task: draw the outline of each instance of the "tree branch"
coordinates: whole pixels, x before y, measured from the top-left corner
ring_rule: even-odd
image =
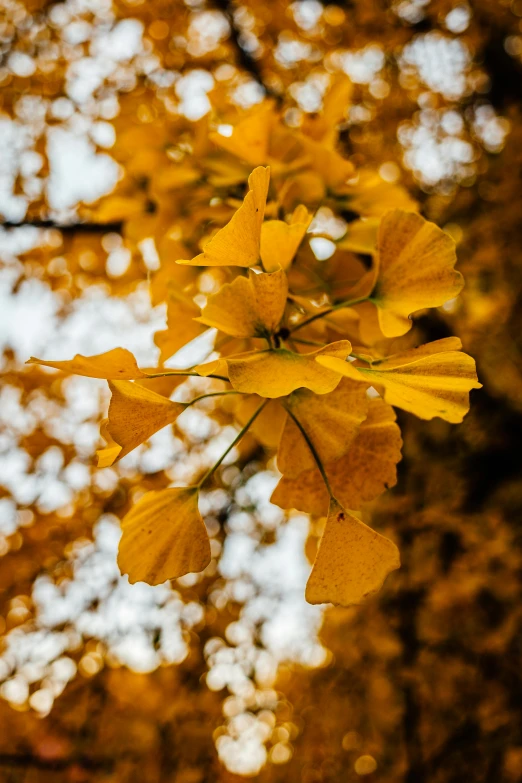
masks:
[[[227,20],[230,28],[230,33],[229,37],[236,50],[238,62],[241,68],[250,74],[258,84],[262,87],[266,94],[280,101],[280,96],[271,89],[265,82],[258,62],[244,46],[241,42],[242,32],[234,20],[234,3],[229,0],[214,0],[214,6],[220,10]]]
[[[121,233],[123,228],[123,221],[115,221],[107,223],[91,223],[85,222],[60,224],[52,220],[42,219],[30,219],[19,222],[4,221],[0,223],[0,227],[6,229],[12,229],[28,227],[32,227],[42,229],[55,229],[65,234],[80,233],[102,234],[111,233]]]

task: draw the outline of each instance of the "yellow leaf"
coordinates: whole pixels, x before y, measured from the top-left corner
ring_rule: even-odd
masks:
[[[202,571],[209,564],[211,557],[208,535],[198,508],[198,492],[196,488],[174,488],[146,493],[122,520],[122,534],[118,554],[118,564],[123,575],[127,573],[131,584],[141,581],[154,585],[194,572]]]
[[[345,119],[347,110],[350,104],[350,100],[353,90],[352,83],[345,74],[336,74],[324,98],[321,112],[315,115],[305,115],[303,122],[303,133],[321,142],[326,148],[334,148],[338,138],[338,125]]]
[[[160,350],[160,361],[164,362],[187,343],[204,332],[205,328],[194,319],[200,315],[200,309],[193,299],[171,285],[168,292],[167,309],[167,329],[156,332],[153,340]]]
[[[379,591],[389,573],[400,567],[399,551],[393,542],[368,527],[354,516],[346,511],[335,501],[331,501],[328,517],[314,565],[306,587],[306,599],[310,604],[331,603],[343,606],[351,606],[360,604],[368,597]]]
[[[371,300],[377,307],[381,330],[387,338],[403,335],[410,330],[412,323],[408,316],[421,309],[439,306],[458,295],[463,286],[462,276],[454,268],[456,257],[454,240],[433,223],[428,222],[418,214],[395,210],[382,217],[378,239],[378,254],[376,264],[376,280]]]
[[[396,483],[396,464],[400,461],[402,440],[393,408],[379,399],[374,399],[369,402],[368,417],[361,425],[347,453],[338,460],[323,465],[334,495],[344,508],[357,510],[364,503],[374,499],[385,490]],[[328,506],[329,496],[322,477],[317,467],[307,470],[294,478],[283,475],[272,495],[271,502],[285,509],[294,508],[307,513],[319,516],[324,514]]]
[[[97,222],[102,223],[109,223],[122,220],[131,220],[140,217],[146,210],[146,200],[141,193],[136,196],[123,196],[111,195],[101,200],[98,206],[91,211],[91,218]]]
[[[277,447],[280,441],[287,413],[277,400],[272,400],[266,405],[250,427],[249,431],[262,445],[272,449]],[[236,419],[241,425],[245,425],[259,408],[263,401],[259,396],[255,395],[240,397],[235,413]]]
[[[271,131],[275,118],[273,102],[265,101],[248,116],[240,120],[234,127],[230,136],[226,136],[219,133],[210,133],[209,138],[216,145],[252,165],[257,166],[266,164],[268,159],[268,150]]]
[[[337,152],[333,149],[327,148],[320,142],[302,135],[300,139],[303,148],[309,157],[309,165],[320,175],[328,189],[335,191],[339,188],[345,185],[348,180],[354,176],[354,167],[352,163],[344,158]]]
[[[146,378],[140,379],[135,382],[137,385],[161,395],[165,397],[170,397],[175,389],[181,384],[187,381],[187,377],[181,373],[177,376],[173,374],[162,377],[152,378]],[[153,375],[165,372],[165,368],[144,368],[144,372]]]
[[[102,468],[111,466],[117,459],[122,447],[116,443],[108,431],[108,419],[103,419],[100,424],[100,434],[107,444],[106,448],[100,449],[96,452],[98,460],[97,467]]]
[[[228,366],[225,358],[221,358],[202,364],[198,365],[193,368],[200,376],[205,377],[212,375],[217,375],[227,377],[228,375]]]
[[[234,388],[239,391],[258,394],[266,398],[275,398],[287,395],[299,388],[305,387],[320,395],[333,391],[340,381],[340,375],[323,367],[318,373],[316,356],[336,357],[341,361],[351,352],[351,344],[347,341],[338,341],[311,353],[305,354],[298,354],[286,349],[259,351],[228,358],[227,362],[230,380]]]
[[[270,274],[266,273],[257,274],[249,270],[249,277],[237,277],[232,283],[223,285],[216,294],[210,296],[200,318],[195,319],[199,322],[218,329],[226,334],[236,337],[266,337],[277,332],[285,310],[288,291],[288,285],[285,272],[280,270]]]
[[[131,352],[122,348],[116,348],[107,352],[89,357],[78,354],[71,360],[63,361],[50,361],[42,360],[32,357],[28,360],[26,364],[37,364],[54,368],[69,373],[89,377],[111,380],[130,380],[147,377],[138,367],[135,358]]]
[[[261,229],[260,251],[264,269],[268,272],[272,272],[278,269],[286,270],[290,265],[303,239],[310,224],[312,217],[304,206],[300,204],[294,211],[289,223],[279,220],[272,220],[264,222]]]
[[[332,392],[319,396],[305,389],[298,390],[289,397],[285,404],[301,425],[315,448],[323,464],[339,459],[348,451],[362,421],[367,417],[368,401],[365,385],[343,378],[339,384]],[[277,459],[278,468],[285,476],[294,477],[306,470],[314,469],[316,465],[314,457],[300,430],[292,418],[288,415],[280,444]]]
[[[399,184],[386,181],[376,171],[369,169],[363,169],[358,171],[356,176],[345,185],[338,189],[338,193],[347,197],[346,208],[364,217],[380,217],[391,209],[397,209],[415,212],[418,208],[418,203],[412,198],[407,189]]]
[[[379,218],[368,218],[360,220],[356,220],[348,225],[347,231],[343,238],[337,243],[337,247],[344,250],[348,250],[356,253],[371,254],[375,252],[377,245],[378,230],[380,223]]]
[[[482,388],[476,377],[475,362],[469,355],[459,352],[462,343],[455,337],[436,341],[412,350],[391,356],[368,367],[358,366],[329,357],[318,356],[317,362],[333,371],[337,371],[355,380],[359,377],[377,388],[388,403],[428,420],[436,416],[452,423],[460,423],[469,409],[469,391],[474,388]]]
[[[174,402],[155,392],[128,381],[108,382],[112,395],[109,407],[108,422],[106,431],[121,448],[114,460],[120,459],[148,439],[156,432],[174,421],[185,409],[185,404]],[[106,466],[108,456],[103,449],[104,468]]]
[[[229,222],[215,234],[213,238],[205,245],[203,252],[191,260],[179,260],[178,263],[199,266],[231,266],[250,267],[259,263],[260,257],[260,241],[261,227],[264,217],[270,174],[270,168],[258,167],[253,171],[248,180],[249,190],[242,204]]]

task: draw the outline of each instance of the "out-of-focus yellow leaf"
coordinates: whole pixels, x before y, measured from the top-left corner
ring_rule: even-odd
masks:
[[[132,380],[147,377],[138,367],[135,358],[131,352],[122,348],[116,348],[98,355],[86,356],[77,353],[73,359],[64,361],[52,361],[42,360],[32,357],[26,363],[31,364],[37,364],[61,370],[67,373],[96,378],[111,380]]]
[[[160,359],[163,363],[188,342],[206,331],[204,327],[194,319],[200,315],[200,309],[191,297],[171,285],[168,293],[167,308],[167,329],[156,332],[153,340],[160,350]]]
[[[365,386],[344,377],[337,387],[328,394],[318,396],[305,388],[291,394],[285,404],[302,426],[317,452],[323,464],[340,458],[348,451],[362,421],[366,418],[368,407],[368,400]],[[278,468],[285,476],[294,477],[302,472],[316,467],[315,459],[294,420],[288,416],[280,443],[277,460]]]
[[[412,325],[409,316],[421,309],[439,306],[458,295],[463,286],[462,275],[453,268],[456,262],[455,241],[435,224],[427,221],[418,214],[395,210],[383,216],[379,230],[375,285],[370,300],[377,306],[380,326],[384,335],[388,337],[400,336],[408,332]]]
[[[208,535],[198,508],[198,490],[192,487],[168,489],[146,493],[122,520],[122,534],[118,554],[118,563],[122,574],[128,574],[130,584],[142,581],[154,586],[189,573],[202,571],[209,564],[211,557]]]
[[[321,112],[314,115],[305,115],[302,127],[304,133],[317,141],[321,141],[324,146],[330,149],[334,149],[339,133],[339,124],[345,119],[353,90],[353,84],[345,74],[338,73],[332,78],[332,83],[323,99],[323,104]]]
[[[258,394],[266,398],[275,398],[287,395],[299,388],[307,388],[318,394],[325,394],[332,391],[338,385],[340,378],[338,372],[332,372],[325,367],[321,367],[321,371],[317,373],[318,364],[315,360],[317,356],[337,357],[340,361],[350,354],[351,344],[347,341],[338,341],[316,351],[306,354],[298,354],[286,349],[259,351],[228,358],[227,362],[230,380],[234,388],[239,391]]]
[[[174,421],[185,409],[186,405],[178,402],[174,402],[155,392],[128,381],[108,382],[112,395],[109,407],[108,422],[106,430],[116,444],[121,445],[121,451],[117,453],[116,459],[120,459],[148,439],[156,432]],[[107,455],[103,449],[103,463],[107,467]]]
[[[272,273],[257,274],[251,271],[248,277],[237,277],[232,283],[223,285],[216,294],[210,296],[201,316],[197,321],[235,337],[265,337],[277,332],[285,310],[288,290],[288,285],[285,271],[279,270]]]
[[[477,379],[474,359],[460,351],[461,343],[458,338],[452,337],[433,342],[406,352],[394,355],[368,366],[358,366],[329,357],[318,356],[317,362],[333,371],[337,371],[355,380],[359,377],[377,388],[388,403],[428,420],[436,416],[452,423],[460,423],[469,409],[469,390],[482,387]]]
[[[347,453],[337,460],[324,464],[325,471],[335,496],[345,509],[359,509],[362,503],[372,500],[396,483],[396,464],[400,461],[402,440],[393,408],[380,399],[374,399],[369,402],[368,417],[361,425]],[[319,516],[324,514],[328,506],[329,496],[322,477],[317,467],[317,465],[293,478],[284,474],[272,494],[271,502],[285,509],[294,508],[303,512]]]
[[[347,197],[346,207],[356,213],[366,217],[380,217],[391,209],[414,211],[418,210],[418,203],[412,197],[406,188],[396,183],[391,183],[383,179],[378,172],[370,169],[362,169],[346,184],[338,189],[338,192]]]
[[[301,135],[300,140],[304,150],[309,157],[309,164],[320,176],[328,189],[335,191],[340,187],[344,186],[347,181],[354,176],[354,167],[352,163],[344,158],[336,151],[325,146],[320,142],[308,137]]]
[[[305,206],[300,205],[294,210],[289,223],[279,220],[272,220],[262,223],[261,234],[260,251],[264,269],[268,272],[272,272],[278,269],[286,270],[290,265],[306,233],[312,218]]]
[[[274,106],[272,101],[266,100],[248,116],[238,122],[234,127],[230,136],[226,136],[215,132],[209,134],[209,139],[216,145],[252,165],[257,166],[268,163],[268,150],[271,130],[275,120]]]
[[[266,405],[250,427],[249,431],[262,445],[272,449],[277,447],[280,441],[287,414],[278,400],[272,400]],[[250,395],[240,398],[235,413],[236,419],[241,425],[245,425],[255,412],[259,408],[263,401],[258,395]]]
[[[142,193],[136,196],[124,196],[112,195],[105,198],[100,201],[99,205],[94,208],[91,213],[91,219],[101,223],[109,223],[122,220],[129,220],[134,217],[138,218],[142,216],[145,210],[145,199]]]
[[[331,603],[343,606],[358,605],[368,597],[379,591],[389,573],[400,567],[399,551],[393,542],[370,528],[354,516],[345,510],[336,502],[331,501],[328,517],[315,562],[306,587],[306,600],[312,604]]]
[[[380,222],[379,218],[372,217],[360,220],[356,220],[348,225],[347,231],[343,238],[337,243],[337,247],[344,250],[348,250],[357,253],[372,254],[376,251],[378,232]]]
[[[199,266],[238,266],[247,268],[256,265],[260,260],[260,241],[261,227],[264,217],[270,174],[270,168],[257,167],[248,178],[249,190],[242,204],[227,225],[220,229],[205,246],[203,252],[191,260],[179,260],[178,263]]]

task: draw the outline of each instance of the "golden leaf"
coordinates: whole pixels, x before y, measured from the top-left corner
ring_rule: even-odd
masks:
[[[138,367],[135,358],[131,352],[122,348],[116,348],[98,355],[88,356],[77,354],[72,360],[60,361],[50,361],[42,360],[32,357],[28,360],[26,364],[37,364],[61,370],[67,373],[96,378],[111,380],[132,380],[147,377]]]
[[[400,461],[402,440],[393,408],[380,399],[369,400],[368,417],[361,425],[347,453],[338,460],[325,464],[324,467],[334,495],[345,509],[359,509],[362,503],[372,500],[396,483],[396,464]],[[307,470],[293,478],[285,474],[281,478],[271,497],[271,502],[285,509],[294,508],[307,513],[319,516],[323,515],[328,507],[329,495],[318,467],[314,466],[312,470]]]
[[[301,205],[294,210],[289,223],[281,220],[272,220],[264,222],[261,229],[260,252],[264,269],[268,272],[272,272],[278,269],[286,270],[290,265],[303,239],[310,224],[312,218],[305,206]]]
[[[378,172],[371,169],[363,169],[358,171],[356,176],[345,185],[337,191],[347,198],[346,207],[357,214],[367,217],[380,217],[391,209],[398,209],[412,212],[418,210],[418,204],[409,193],[406,188],[396,183],[391,183],[383,179]]]
[[[418,214],[395,210],[383,216],[379,230],[375,286],[370,299],[377,306],[380,326],[384,335],[388,337],[400,336],[409,331],[412,325],[409,316],[418,310],[439,306],[458,295],[463,286],[462,275],[454,269],[456,257],[454,240],[433,223],[427,221]]]
[[[153,340],[160,350],[160,361],[164,362],[187,343],[204,332],[205,328],[194,319],[200,315],[200,309],[193,299],[170,285],[168,293],[167,308],[167,329],[156,332]]]
[[[234,127],[230,136],[226,136],[215,132],[209,134],[209,139],[216,145],[252,165],[259,166],[267,163],[269,142],[271,130],[275,120],[274,107],[272,101],[265,101],[250,114],[250,115],[240,120]]]
[[[357,253],[372,254],[376,251],[378,232],[380,222],[379,218],[373,217],[357,220],[348,225],[347,232],[337,244],[338,248],[351,251]]]
[[[209,564],[211,557],[208,535],[198,508],[198,489],[193,488],[174,488],[150,492],[144,495],[122,520],[122,534],[118,554],[118,563],[122,574],[128,574],[130,584],[141,581],[154,585],[194,572],[202,571]]]
[[[320,142],[301,134],[300,141],[304,150],[309,156],[310,165],[320,176],[328,189],[335,191],[340,187],[344,186],[347,181],[354,176],[355,171],[352,163],[344,158],[336,151],[325,146]]]
[[[348,451],[362,421],[367,417],[368,401],[365,385],[343,378],[339,384],[332,392],[319,396],[305,389],[299,390],[290,395],[285,405],[298,420],[315,448],[323,464],[339,459]],[[279,447],[277,459],[278,468],[285,476],[294,477],[304,471],[313,469],[317,466],[314,457],[300,430],[292,418],[288,415]]]
[[[285,272],[281,270],[271,273],[256,273],[249,271],[249,277],[237,277],[232,283],[223,285],[216,294],[210,296],[200,318],[195,319],[199,322],[218,329],[229,335],[240,338],[245,337],[268,336],[277,332],[285,310],[288,290],[288,286]]]
[[[106,431],[115,443],[121,447],[114,460],[123,458],[128,453],[147,440],[156,432],[174,421],[185,410],[186,404],[174,402],[155,392],[128,381],[108,382],[112,394],[107,422]],[[103,449],[100,456],[106,468],[108,457],[107,450]]]
[[[280,441],[287,415],[284,409],[281,405],[278,400],[272,400],[266,405],[250,427],[249,431],[260,443],[268,448],[276,448]],[[250,396],[241,397],[237,405],[235,413],[236,419],[241,425],[245,425],[262,403],[262,399],[256,395],[248,395]]]
[[[266,398],[275,398],[287,395],[299,388],[305,387],[319,394],[325,394],[332,391],[339,384],[340,376],[324,367],[317,371],[318,364],[315,360],[317,356],[337,357],[341,362],[351,352],[351,344],[347,341],[339,341],[307,354],[298,354],[286,349],[282,349],[252,352],[226,359],[230,380],[234,388],[239,391],[258,394]]]
[[[348,362],[343,362],[336,358],[319,356],[316,361],[331,370],[335,370],[355,380],[362,379],[376,387],[388,403],[428,420],[436,416],[452,423],[460,423],[469,409],[469,390],[483,386],[477,380],[474,358],[460,352],[461,342],[457,337],[439,340],[409,351],[391,356],[368,367],[356,366]]]
[[[351,606],[360,604],[368,597],[379,591],[389,573],[400,567],[399,551],[393,542],[370,528],[343,508],[332,499],[325,528],[313,568],[306,587],[306,599],[310,604],[331,603],[343,606]]]
[[[215,234],[205,246],[203,252],[191,260],[179,260],[178,263],[199,266],[231,266],[250,267],[259,263],[260,257],[260,241],[261,227],[264,217],[270,174],[270,168],[257,167],[248,178],[249,190],[242,204],[229,222]]]

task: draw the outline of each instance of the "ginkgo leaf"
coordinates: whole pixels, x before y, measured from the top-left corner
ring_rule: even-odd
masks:
[[[439,306],[458,295],[463,286],[462,275],[454,269],[456,257],[454,240],[437,226],[415,213],[394,210],[384,215],[381,221],[378,238],[378,254],[376,260],[376,281],[370,300],[377,306],[380,326],[384,335],[388,337],[400,336],[408,332],[412,325],[409,316],[421,309]]]
[[[361,425],[347,453],[339,459],[323,465],[334,495],[343,507],[349,509],[359,509],[362,504],[379,496],[383,491],[396,483],[396,466],[401,458],[402,439],[393,408],[380,399],[369,400],[368,417]],[[312,470],[307,470],[292,478],[284,474],[272,494],[271,502],[285,509],[295,508],[300,511],[319,516],[323,515],[328,507],[329,497],[324,481],[318,469],[315,465]]]
[[[187,380],[187,376],[180,371],[179,375],[175,375],[175,371],[166,370],[163,368],[144,368],[143,372],[153,375],[165,372],[174,373],[161,377],[156,377],[139,379],[135,381],[136,385],[142,386],[144,388],[166,397],[170,397],[176,388]]]
[[[42,360],[32,357],[28,360],[26,364],[37,364],[61,370],[67,373],[96,378],[111,380],[132,380],[147,377],[139,368],[135,358],[131,352],[122,348],[116,348],[98,355],[86,356],[77,353],[73,359],[64,361],[52,361]]]
[[[376,251],[378,232],[380,222],[379,218],[364,218],[366,219],[356,220],[349,224],[346,233],[337,244],[338,248],[351,251],[357,253],[372,254]]]
[[[345,207],[353,212],[365,217],[380,217],[391,209],[397,209],[415,212],[418,208],[418,202],[413,199],[407,189],[399,184],[384,180],[377,171],[370,169],[361,169],[344,185],[337,192],[347,197]]]
[[[344,186],[347,181],[354,176],[355,171],[352,163],[344,158],[336,151],[325,146],[320,142],[308,137],[301,135],[300,140],[304,150],[309,157],[310,165],[320,176],[328,189],[335,191],[341,186]]]
[[[97,468],[103,468],[111,466],[117,459],[123,447],[117,443],[116,443],[108,431],[108,419],[105,419],[100,422],[100,435],[105,440],[107,445],[102,449],[97,450]]]
[[[208,138],[218,146],[250,164],[256,166],[266,164],[268,159],[268,150],[271,131],[275,120],[274,106],[272,101],[265,101],[248,116],[242,119],[234,126],[231,134],[226,136],[218,132],[210,133]]]
[[[362,379],[376,387],[388,403],[428,420],[436,416],[452,423],[460,423],[469,409],[469,390],[482,387],[477,379],[474,359],[459,351],[461,344],[459,338],[446,338],[403,353],[394,355],[368,366],[356,366],[332,357],[319,356],[316,361],[321,365],[355,380]]]
[[[329,88],[324,97],[321,112],[314,115],[305,114],[302,127],[305,134],[321,142],[326,148],[333,149],[339,136],[339,124],[345,119],[353,89],[353,84],[345,74],[336,73]]]
[[[286,270],[290,265],[302,241],[311,222],[312,216],[304,206],[300,205],[294,211],[289,223],[279,220],[273,220],[265,221],[261,228],[260,253],[264,269],[268,272],[272,272],[278,269]]]
[[[230,381],[236,390],[249,393],[254,393],[266,398],[275,398],[287,395],[299,388],[305,387],[320,395],[333,391],[340,381],[339,373],[323,368],[318,372],[319,365],[315,360],[317,356],[337,357],[341,362],[351,352],[351,344],[347,341],[339,341],[307,354],[298,354],[286,349],[259,351],[228,358],[227,362]]]
[[[171,286],[168,293],[167,306],[167,329],[156,332],[153,340],[160,350],[160,361],[164,362],[186,344],[204,332],[204,326],[195,320],[200,314],[200,308],[189,296]]]
[[[191,260],[179,260],[178,263],[199,266],[238,266],[247,268],[258,264],[260,259],[260,241],[261,227],[264,217],[270,174],[270,168],[258,167],[253,171],[248,180],[249,190],[242,204],[229,222],[213,236],[205,246],[203,252]]]
[[[130,584],[142,581],[154,585],[194,572],[200,572],[209,564],[211,557],[209,538],[198,508],[198,490],[192,487],[167,489],[146,493],[122,520],[122,534],[118,554],[118,563],[122,574],[128,574]]]
[[[249,271],[249,277],[237,277],[232,283],[223,285],[216,294],[210,296],[200,318],[195,320],[235,337],[265,337],[277,332],[285,310],[288,290],[288,285],[285,272],[280,270],[272,273],[256,273]]]
[[[357,433],[359,427],[366,417],[368,408],[368,400],[365,385],[343,378],[337,387],[330,393],[319,396],[306,389],[299,390],[290,395],[285,405],[297,419],[309,438],[323,464],[340,458],[347,452]],[[294,477],[302,472],[316,467],[314,456],[294,420],[289,415],[286,421],[278,452],[277,460],[278,468],[285,476]]]
[[[121,448],[114,460],[123,458],[128,453],[147,440],[156,432],[174,421],[185,410],[186,404],[171,401],[165,397],[141,386],[127,381],[108,382],[112,394],[107,422],[106,431],[110,436]],[[102,459],[106,468],[108,456],[104,449]]]
[[[332,500],[330,506],[328,516],[313,568],[306,587],[306,600],[312,604],[330,603],[343,606],[351,606],[360,604],[368,597],[379,591],[390,572],[400,567],[400,556],[396,545],[390,540],[373,530]]]
[[[260,443],[268,448],[276,448],[280,442],[287,413],[278,400],[271,400],[263,409],[250,427],[249,431]],[[259,408],[263,401],[258,395],[249,395],[240,398],[235,413],[236,419],[241,425],[245,425]]]

